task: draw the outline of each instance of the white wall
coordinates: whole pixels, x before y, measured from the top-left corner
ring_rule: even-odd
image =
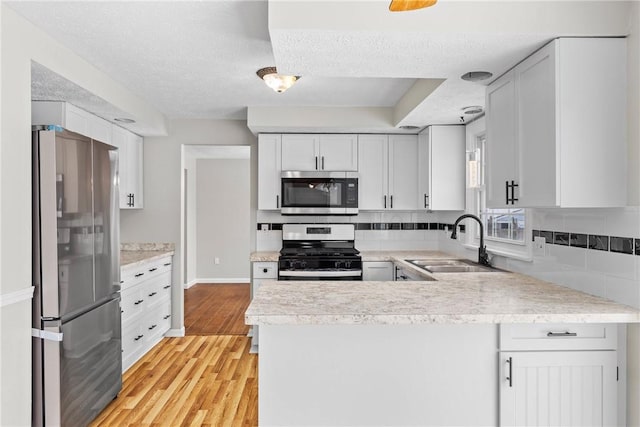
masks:
[[[186,178],[185,192],[186,202],[186,249],[183,258],[185,264],[186,276],[183,282],[188,283],[196,278],[197,240],[197,193],[196,189],[197,175],[197,162],[195,157],[190,156],[186,156],[185,160]]]
[[[246,282],[249,277],[249,245],[250,235],[254,235],[255,223],[250,223],[250,159],[198,159],[197,164],[197,208],[196,212],[197,234],[197,279],[205,279],[224,280]],[[214,263],[215,258],[219,259],[219,264]]]
[[[31,120],[31,60],[37,62],[121,109],[160,127],[164,127],[164,117],[156,110],[18,15],[4,4],[1,4],[0,29],[1,98],[0,103],[0,182],[1,206],[5,207],[10,205],[12,209],[2,209],[0,220],[0,297],[23,292],[31,287],[31,168],[30,162]],[[30,425],[31,414],[31,303],[19,303],[0,307],[0,340],[0,374],[1,380],[0,425]]]
[[[255,225],[255,215],[257,204],[257,138],[248,131],[245,121],[235,120],[174,120],[169,123],[169,135],[165,137],[154,137],[144,138],[144,175],[145,209],[121,211],[121,242],[173,242],[176,246],[173,279],[178,285],[184,285],[180,274],[182,261],[182,250],[180,246],[181,176],[182,171],[181,160],[181,144],[194,145],[251,145],[251,221]],[[183,316],[183,286],[174,286],[172,298],[172,329],[181,329]],[[255,234],[251,232],[250,249],[255,248]]]

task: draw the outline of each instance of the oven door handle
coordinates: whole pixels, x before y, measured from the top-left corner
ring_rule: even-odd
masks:
[[[306,270],[304,271],[279,271],[279,275],[285,277],[360,277],[362,274],[362,270],[335,271],[320,271]]]

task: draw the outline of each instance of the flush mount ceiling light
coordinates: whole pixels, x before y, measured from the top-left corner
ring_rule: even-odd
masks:
[[[392,0],[389,6],[389,10],[393,12],[410,11],[428,7],[432,6],[436,4],[437,0]]]
[[[402,125],[398,127],[403,130],[417,130],[421,128],[419,126],[411,125]]]
[[[278,93],[282,93],[292,86],[295,82],[301,78],[301,76],[282,75],[277,73],[276,67],[266,67],[257,71],[256,73],[266,84],[268,86]]]
[[[474,71],[466,73],[465,74],[461,76],[461,79],[472,82],[477,82],[485,80],[490,78],[494,75],[490,72],[484,71]]]
[[[481,106],[466,106],[468,107],[463,107],[462,110],[464,113],[465,114],[469,115],[478,114],[483,112],[483,107]]]
[[[114,118],[114,121],[121,123],[129,124],[134,123],[135,123],[135,120],[128,118]]]

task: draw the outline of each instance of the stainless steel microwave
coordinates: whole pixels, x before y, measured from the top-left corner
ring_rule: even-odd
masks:
[[[319,171],[315,172],[297,171],[282,171],[281,176],[281,194],[282,198],[281,211],[282,215],[356,215],[358,211],[358,172],[339,172]]]

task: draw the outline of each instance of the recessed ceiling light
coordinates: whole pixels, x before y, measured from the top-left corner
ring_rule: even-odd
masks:
[[[134,123],[135,123],[135,120],[128,118],[114,118],[114,121],[121,123],[129,124]]]
[[[461,78],[462,79],[466,81],[475,82],[482,81],[490,78],[494,75],[490,72],[484,71],[471,71],[473,72],[469,72],[462,75]]]
[[[469,106],[462,108],[462,111],[466,114],[472,115],[473,114],[478,114],[483,112],[483,107],[481,106]]]

